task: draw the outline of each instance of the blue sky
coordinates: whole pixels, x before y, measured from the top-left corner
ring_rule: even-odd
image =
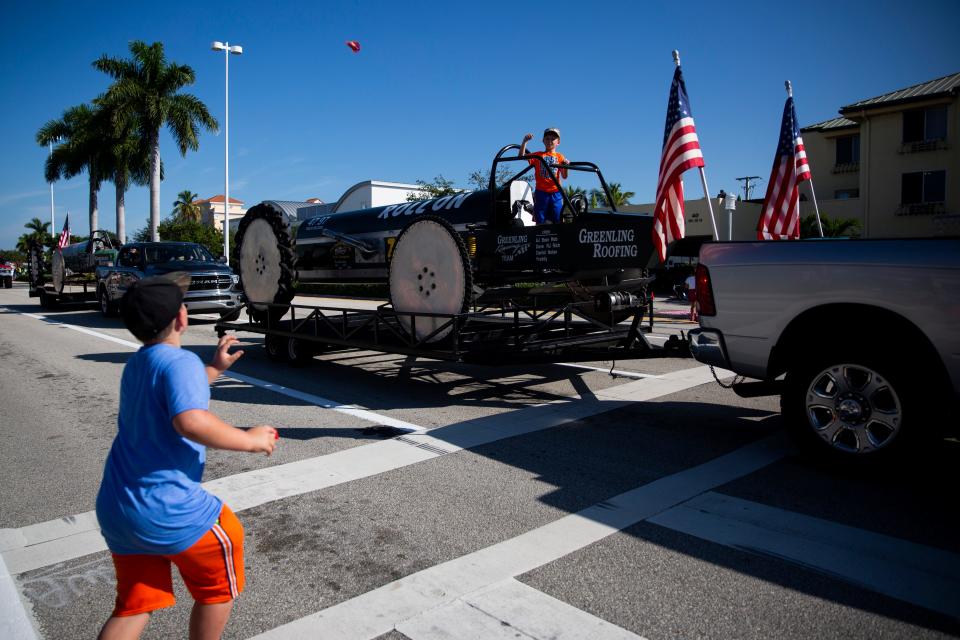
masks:
[[[348,186],[367,179],[412,182],[441,174],[464,187],[469,172],[486,167],[501,146],[554,125],[564,132],[560,150],[570,159],[598,163],[606,178],[636,193],[635,203],[653,200],[674,48],[679,50],[712,192],[737,189],[736,176],[769,174],[785,95],[782,81],[792,80],[802,126],[834,117],[839,106],[960,70],[960,3],[955,0],[904,2],[603,2],[262,2],[131,2],[119,3],[65,2],[5,3],[0,33],[0,141],[0,248],[11,248],[31,217],[50,220],[49,188],[42,175],[47,151],[34,143],[37,129],[69,107],[92,99],[108,87],[108,78],[90,66],[102,54],[126,56],[129,40],[163,41],[169,60],[194,67],[198,81],[186,90],[202,99],[222,124],[224,112],[224,54],[209,50],[211,40],[226,40],[245,48],[230,64],[230,193],[250,206],[264,199],[337,199]],[[167,177],[161,185],[162,216],[168,214],[179,191],[189,189],[206,198],[223,192],[224,137],[206,132],[197,151],[181,157],[166,133],[160,139]],[[57,230],[69,210],[74,234],[87,233],[87,184],[84,176],[54,184]],[[146,225],[150,206],[147,188],[132,188],[127,195],[127,230],[131,232]],[[100,191],[100,226],[114,228],[114,188],[109,183]],[[686,176],[688,197],[702,197],[699,181],[693,171]],[[352,55],[345,40],[360,40],[362,52]]]

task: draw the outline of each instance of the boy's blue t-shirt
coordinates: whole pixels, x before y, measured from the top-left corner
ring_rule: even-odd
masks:
[[[220,499],[206,492],[200,484],[205,462],[205,447],[179,435],[172,424],[173,417],[187,410],[208,408],[210,396],[209,384],[203,363],[196,354],[170,345],[157,344],[143,347],[125,364],[121,382],[118,432],[106,461],[103,478],[96,502],[96,512],[102,533],[111,551],[118,554],[177,554],[189,548],[211,528],[219,516],[222,504]]]

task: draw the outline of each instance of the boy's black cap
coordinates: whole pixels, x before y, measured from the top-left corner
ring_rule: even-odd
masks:
[[[148,341],[156,337],[177,315],[190,282],[190,275],[184,272],[175,272],[169,274],[141,279],[132,284],[121,299],[120,308],[124,324],[131,333],[142,341]]]

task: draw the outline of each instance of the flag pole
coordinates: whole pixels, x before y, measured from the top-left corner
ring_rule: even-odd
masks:
[[[709,191],[706,180],[704,168],[701,166],[698,167],[705,198],[710,215],[713,232],[713,237],[715,241],[719,241],[719,237]],[[674,62],[678,68],[680,65],[679,50],[673,50],[672,53]]]
[[[824,236],[822,225],[812,179],[812,172],[810,177],[807,181],[809,185],[815,211],[816,220],[820,236],[822,239]],[[793,97],[792,85],[790,81],[786,79],[785,86],[789,98]]]

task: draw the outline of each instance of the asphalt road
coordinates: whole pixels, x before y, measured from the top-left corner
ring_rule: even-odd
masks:
[[[934,638],[960,635],[960,545],[954,521],[960,444],[944,440],[922,466],[894,470],[837,472],[798,458],[784,437],[776,398],[743,399],[716,384],[706,368],[689,359],[634,360],[570,366],[480,367],[369,352],[326,352],[304,369],[269,362],[259,336],[240,334],[246,355],[212,388],[212,411],[239,427],[269,422],[281,430],[280,446],[272,458],[209,450],[205,481],[237,511],[246,531],[247,589],[237,602],[224,637],[393,639],[586,638]],[[0,637],[93,638],[113,607],[113,567],[91,516],[102,467],[116,427],[117,393],[123,365],[136,346],[118,320],[102,318],[91,306],[44,312],[20,285],[0,293],[0,553]],[[184,637],[190,598],[177,579],[179,605],[155,613],[144,638]],[[185,345],[208,360],[216,343],[212,320],[193,316]],[[654,332],[660,336],[690,326],[677,317],[662,317]],[[610,367],[630,375],[609,376]]]

